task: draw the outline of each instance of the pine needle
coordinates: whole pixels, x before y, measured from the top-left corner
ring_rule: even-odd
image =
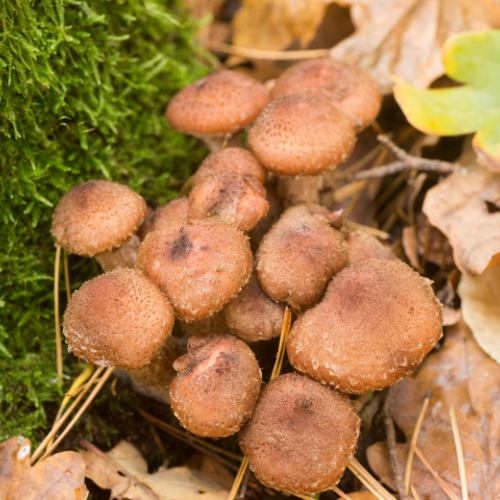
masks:
[[[60,325],[59,304],[59,280],[60,272],[61,250],[60,246],[56,245],[55,269],[54,272],[54,303],[55,325],[56,356],[56,357],[58,379],[62,382],[63,374],[62,351]]]
[[[461,484],[462,494],[462,500],[469,500],[468,488],[465,464],[463,449],[456,415],[455,410],[453,405],[450,405],[450,416],[453,434],[456,450]]]

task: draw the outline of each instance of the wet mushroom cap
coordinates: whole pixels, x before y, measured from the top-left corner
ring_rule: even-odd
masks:
[[[63,330],[70,352],[89,363],[99,366],[113,366],[129,370],[138,369],[147,365],[160,350],[173,328],[174,316],[170,303],[157,287],[139,270],[124,268],[103,274],[85,283],[72,296],[64,315]]]
[[[223,172],[231,172],[245,176],[252,176],[262,183],[266,182],[267,173],[252,153],[245,149],[237,147],[229,147],[219,151],[208,155],[202,163],[195,174],[192,178],[192,185],[195,186],[208,174]]]
[[[192,321],[204,318],[220,310],[237,295],[248,280],[252,269],[253,258],[248,239],[245,235],[236,229],[219,221],[190,219],[174,219],[167,222],[146,237],[139,251],[137,265],[165,294],[172,303],[176,317],[185,321]]]
[[[387,259],[392,260],[396,258],[389,249],[381,243],[378,239],[366,232],[362,231],[353,231],[348,234],[346,238],[349,248],[350,261],[351,265],[361,262],[368,259]]]
[[[333,169],[349,157],[355,144],[354,130],[348,119],[340,112],[320,99],[301,95],[287,95],[272,101],[257,118],[248,135],[248,145],[263,167],[275,173],[286,175],[316,175]]]
[[[118,248],[134,234],[145,217],[147,207],[143,198],[126,186],[105,180],[92,180],[79,184],[63,195],[54,212],[51,232],[60,246],[65,250],[84,257],[91,257]]]
[[[159,227],[168,220],[180,218],[188,218],[188,197],[180,197],[182,198],[175,199],[162,206],[159,206],[154,209],[149,208],[144,221],[138,230],[138,234],[141,240],[144,240],[149,232],[153,231]]]
[[[172,127],[185,133],[197,136],[233,133],[252,123],[270,100],[270,95],[263,85],[251,77],[235,71],[225,70],[213,74],[203,78],[185,87],[178,92],[169,103],[166,114],[167,119]]]
[[[242,424],[248,420],[251,416],[261,388],[262,378],[260,368],[252,351],[244,342],[229,334],[218,334],[190,338],[188,342],[188,354],[181,357],[173,364],[178,373],[170,387],[170,398],[172,409],[182,426],[195,435],[216,438],[226,437],[238,432]]]
[[[321,214],[327,210],[316,205],[300,205],[286,210],[278,221],[263,238],[256,255],[256,269],[260,284],[267,295],[278,302],[288,302],[294,309],[312,305],[318,301],[333,276],[348,264],[349,259],[347,244],[341,232],[331,227],[327,221],[310,213],[316,210]]]
[[[220,172],[207,175],[192,190],[189,197],[189,216],[193,218],[202,218],[214,217],[245,232],[251,230],[261,218],[265,216],[269,210],[269,205],[264,187],[258,180],[251,176],[244,176],[230,172]]]
[[[295,369],[325,384],[331,385],[344,392],[358,394],[374,390],[380,390],[396,382],[414,370],[438,341],[442,333],[442,308],[428,282],[403,262],[396,260],[369,259],[344,269],[334,277],[320,303],[300,316],[292,327],[287,345],[288,358]]]
[[[285,310],[285,306],[274,301],[267,296],[262,289],[258,281],[256,274],[252,273],[249,281],[237,296],[224,309],[225,320],[231,332],[236,336],[247,342],[254,342],[262,340],[267,340],[280,335]]]
[[[338,483],[355,451],[360,429],[360,421],[348,397],[307,377],[294,373],[279,376],[263,388],[252,417],[239,433],[239,444],[258,480],[267,487],[294,494],[307,494],[325,491]]]
[[[356,66],[329,58],[302,61],[295,64],[282,73],[276,81],[271,93],[273,99],[286,95],[299,94],[322,98],[344,114],[350,121],[357,132],[361,131],[375,119],[380,110],[382,99],[381,92],[375,80],[364,70]]]

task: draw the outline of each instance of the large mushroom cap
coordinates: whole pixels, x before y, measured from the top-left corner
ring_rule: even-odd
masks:
[[[268,487],[295,494],[304,494],[321,492],[337,484],[342,476],[349,460],[355,452],[360,426],[360,421],[348,397],[328,387],[322,385],[304,376],[294,373],[281,376],[273,380],[263,388],[252,418],[242,429],[239,435],[239,444],[258,480]]]
[[[362,130],[374,120],[380,111],[382,96],[376,81],[364,70],[356,66],[329,58],[303,61],[295,64],[282,73],[276,81],[271,93],[273,99],[286,95],[295,94],[307,95],[322,98],[341,111],[351,122],[356,131]]]
[[[246,75],[234,71],[224,70],[203,78],[181,89],[171,100],[167,109],[166,116],[169,123],[174,128],[185,133],[197,136],[233,133],[243,128],[254,120],[271,99],[269,93],[261,83]]]
[[[280,335],[285,310],[285,306],[274,301],[267,296],[262,289],[258,281],[255,273],[252,273],[249,281],[237,296],[224,309],[225,318],[227,325],[233,334],[247,342],[254,342],[262,340],[267,340]]]
[[[51,232],[60,246],[67,251],[86,257],[90,257],[119,247],[133,235],[145,217],[147,207],[143,198],[126,186],[104,180],[90,180],[74,187],[62,196],[54,212]]]
[[[206,175],[221,172],[231,172],[245,176],[253,176],[262,183],[266,182],[267,173],[252,153],[248,150],[237,147],[229,147],[219,151],[208,155],[202,163],[195,174],[192,179],[192,185],[194,186],[200,182]]]
[[[352,265],[368,259],[387,259],[392,260],[396,258],[389,249],[385,246],[375,237],[363,231],[352,231],[347,235],[346,240],[349,248],[350,262]]]
[[[215,217],[226,223],[246,232],[251,230],[263,216],[269,212],[269,204],[266,198],[266,192],[262,184],[252,176],[244,176],[231,172],[219,172],[207,175],[192,190],[189,197],[189,216],[193,218],[200,218]]]
[[[64,315],[63,332],[66,337],[69,351],[88,362],[98,366],[114,366],[128,370],[141,368],[148,364],[159,351],[173,328],[174,317],[171,305],[158,288],[141,271],[123,268],[101,275],[83,284],[81,288],[73,294]]]
[[[275,173],[286,175],[315,175],[335,168],[350,156],[355,143],[354,129],[348,120],[342,113],[320,99],[301,95],[287,95],[272,101],[259,116],[250,130],[248,137],[248,145],[263,167]]]
[[[175,361],[174,367],[179,373],[170,386],[170,400],[174,413],[184,427],[195,435],[216,438],[225,437],[236,433],[244,422],[250,419],[260,391],[262,380],[260,368],[252,351],[244,342],[228,334],[190,337],[188,344],[188,353]]]
[[[256,255],[256,268],[259,281],[265,293],[276,301],[289,303],[292,307],[297,308],[311,305],[318,301],[332,277],[349,263],[348,247],[341,233],[330,226],[326,218],[327,210],[317,205],[307,204],[289,208],[283,214],[280,219],[263,238]]]
[[[204,318],[222,309],[226,303],[236,296],[248,280],[252,269],[253,258],[247,237],[236,229],[221,222],[210,220],[184,219],[176,219],[167,222],[155,231],[149,234],[141,245],[136,265],[158,285],[170,300],[177,318],[186,321],[192,321]]]
[[[441,337],[442,327],[441,306],[427,281],[401,261],[370,259],[345,268],[333,278],[320,304],[301,315],[292,327],[287,347],[288,357],[294,368],[323,383],[332,385],[342,391],[350,393],[363,393],[373,390],[379,390],[396,382],[415,369]]]

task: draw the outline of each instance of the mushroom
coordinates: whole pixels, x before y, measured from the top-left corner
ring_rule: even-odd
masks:
[[[180,325],[182,330],[183,336],[187,338],[197,335],[202,335],[220,333],[228,333],[228,327],[225,318],[223,309],[203,319],[189,322],[180,321]]]
[[[292,308],[296,310],[316,303],[333,276],[348,264],[349,260],[347,244],[342,234],[329,224],[330,211],[317,205],[309,204],[292,207],[285,211],[279,220],[263,238],[256,255],[256,267],[258,279],[265,293],[276,301],[289,303]]]
[[[288,358],[295,369],[325,384],[331,385],[344,392],[358,394],[382,389],[396,382],[413,371],[436,344],[442,335],[442,308],[427,280],[401,261],[369,259],[344,269],[335,276],[329,285],[322,301],[315,307],[302,314],[293,325],[287,345]]]
[[[99,366],[114,366],[128,371],[143,368],[157,355],[173,329],[174,317],[171,305],[154,283],[138,270],[124,268],[103,274],[85,283],[72,295],[64,315],[63,330],[68,346],[68,350],[87,362]]]
[[[249,461],[250,467],[259,481],[265,486],[293,494],[314,494],[327,490],[338,483],[355,451],[360,429],[360,420],[347,396],[329,387],[324,386],[304,376],[294,373],[279,376],[263,388],[252,417],[239,433],[239,445]]]
[[[170,398],[172,409],[182,426],[195,435],[214,438],[222,438],[236,433],[251,416],[260,391],[262,380],[261,370],[251,349],[242,341],[229,334],[217,334],[189,338],[188,353],[175,361],[174,367],[178,374],[170,386]]]
[[[350,121],[356,132],[363,130],[375,119],[380,110],[382,99],[381,92],[375,80],[364,70],[356,66],[340,61],[329,58],[302,61],[295,64],[282,73],[271,90],[271,95],[273,99],[292,94],[299,94],[321,98],[342,112]]]
[[[211,151],[218,151],[226,138],[240,131],[253,122],[270,100],[270,94],[263,85],[247,75],[226,69],[203,78],[185,87],[178,92],[169,103],[166,113],[166,117],[171,126],[175,129],[202,139]]]
[[[262,340],[267,340],[280,335],[285,310],[285,306],[274,301],[265,294],[260,285],[254,272],[251,276],[249,281],[243,288],[239,294],[230,303],[225,306],[224,311],[225,321],[231,332],[236,336],[247,342],[254,342]]]
[[[145,217],[147,206],[142,197],[127,187],[119,184],[104,180],[92,180],[79,184],[63,195],[54,212],[51,231],[57,242],[64,250],[85,257],[95,257],[105,272],[116,268],[127,267],[134,267],[140,242],[138,237],[134,234]]]
[[[171,201],[165,205],[156,207],[155,209],[148,207],[144,221],[137,231],[137,233],[141,240],[144,240],[148,233],[155,230],[168,220],[179,218],[188,218],[188,197],[181,197]]]
[[[195,186],[202,181],[206,175],[221,172],[231,172],[245,176],[253,176],[263,184],[266,180],[267,176],[267,172],[260,164],[253,154],[248,150],[238,147],[229,147],[207,156],[200,166],[195,174],[192,178],[192,185]]]
[[[332,170],[349,157],[355,144],[355,135],[354,130],[348,119],[341,112],[317,98],[300,95],[287,95],[272,101],[259,116],[248,133],[248,145],[263,167],[277,174],[294,176],[302,174],[307,175],[317,175],[328,170]]]
[[[206,175],[192,190],[189,197],[189,216],[193,218],[200,218],[215,217],[226,223],[246,232],[252,229],[260,219],[266,215],[269,209],[269,205],[263,185],[253,176],[244,176],[230,172],[220,172]]]
[[[137,265],[165,294],[172,303],[176,317],[185,321],[192,321],[204,318],[220,310],[237,295],[248,280],[252,270],[253,258],[248,239],[245,235],[236,229],[221,222],[212,220],[174,219],[167,222],[155,231],[149,234],[141,245],[137,261]]]
[[[353,231],[348,233],[346,239],[349,249],[350,261],[351,265],[361,262],[368,259],[387,259],[392,260],[396,258],[391,251],[376,238],[368,233],[363,231]]]

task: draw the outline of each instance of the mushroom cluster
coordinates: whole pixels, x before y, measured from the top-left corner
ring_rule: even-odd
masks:
[[[170,102],[165,116],[172,127],[202,139],[212,151],[191,179],[189,194],[157,208],[148,207],[140,196],[119,183],[91,180],[75,187],[63,196],[54,213],[52,232],[58,244],[67,251],[98,260],[106,273],[82,285],[69,302],[64,317],[63,329],[70,352],[92,364],[123,368],[145,392],[169,403],[182,426],[194,434],[217,439],[239,433],[239,442],[256,477],[266,486],[297,494],[317,493],[336,486],[355,450],[361,424],[348,395],[383,389],[412,372],[440,339],[442,326],[441,306],[427,281],[391,253],[389,249],[368,233],[346,231],[341,214],[314,203],[281,203],[276,179],[311,179],[337,167],[350,156],[358,132],[370,124],[380,109],[381,95],[374,81],[362,70],[329,58],[297,63],[267,86],[235,71],[220,71],[182,89]],[[262,374],[253,347],[281,334],[285,308],[289,306],[296,317],[285,345],[292,372],[275,378],[262,389]],[[246,130],[248,149],[242,148],[238,137]],[[173,336],[174,320],[181,325]]]

